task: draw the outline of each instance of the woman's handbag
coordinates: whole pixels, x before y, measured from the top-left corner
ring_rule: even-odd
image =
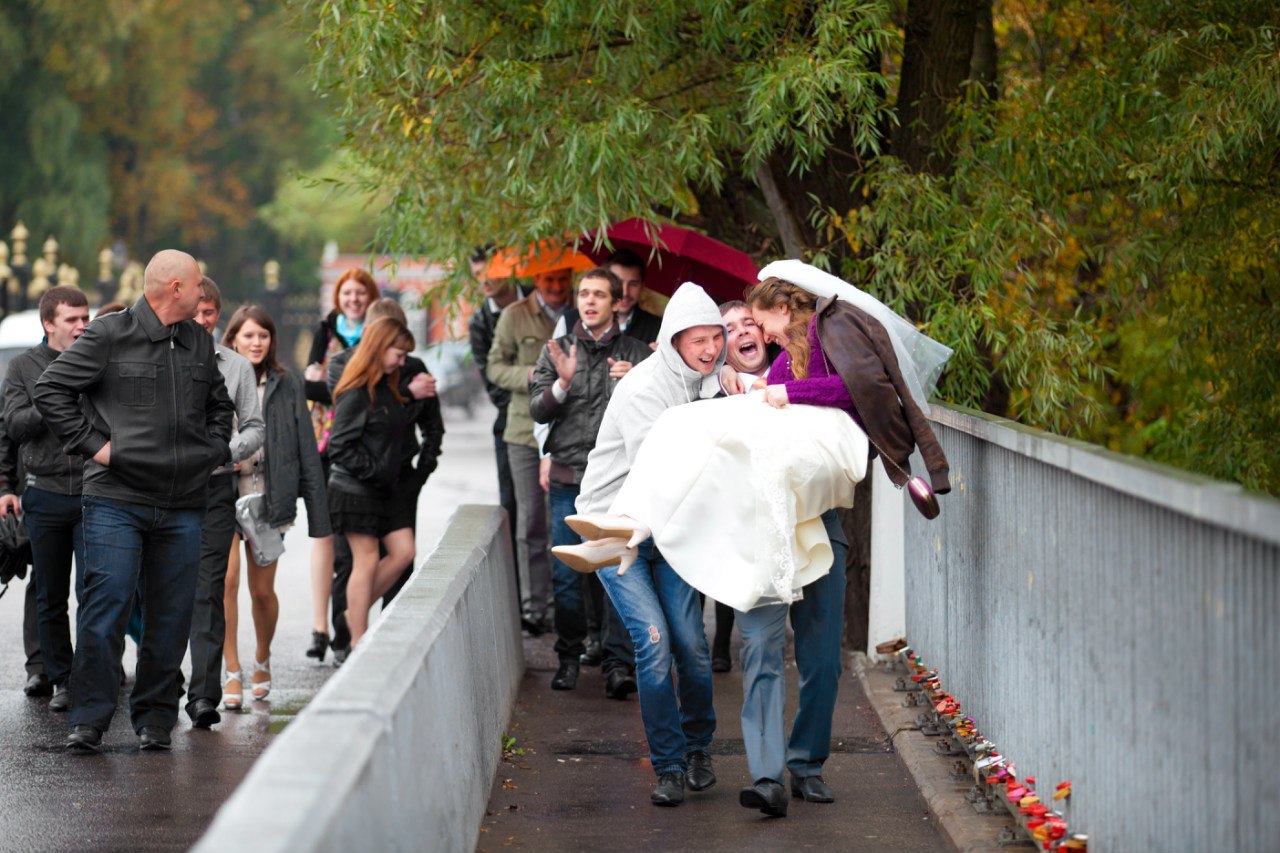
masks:
[[[285,550],[282,535],[268,521],[265,497],[259,490],[236,499],[235,513],[243,538],[250,549],[254,560],[260,567],[276,562]],[[254,465],[252,480],[254,488],[258,487],[257,465]]]

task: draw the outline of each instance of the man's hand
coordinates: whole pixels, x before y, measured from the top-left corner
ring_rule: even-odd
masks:
[[[633,366],[631,362],[627,361],[618,361],[612,358],[607,359],[609,367],[609,377],[613,379],[621,379]]]
[[[420,400],[436,396],[437,392],[437,382],[435,377],[427,373],[418,373],[410,380],[408,388],[414,399]]]
[[[540,459],[539,466],[539,484],[544,492],[549,492],[551,464],[551,456],[545,456]]]
[[[109,441],[96,453],[92,456],[93,461],[97,462],[102,465],[109,467],[111,451],[111,442]]]
[[[789,401],[785,385],[779,384],[766,386],[764,396],[765,402],[776,408],[782,408],[788,405]]]
[[[724,365],[720,370],[720,383],[726,394],[733,395],[744,393],[746,389],[743,386],[738,372],[728,365]]]
[[[568,391],[577,369],[577,355],[576,344],[572,344],[567,355],[557,342],[553,340],[548,342],[547,347],[548,354],[559,376],[559,384],[563,390]]]
[[[304,375],[305,380],[311,382],[320,382],[326,379],[326,372],[324,367],[318,363],[312,363],[305,368]]]
[[[0,518],[7,517],[8,513],[12,511],[16,515],[21,514],[20,499],[15,495],[10,494],[0,497]]]

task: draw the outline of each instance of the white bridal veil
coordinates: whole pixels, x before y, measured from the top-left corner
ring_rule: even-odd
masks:
[[[943,367],[954,351],[919,331],[914,325],[869,294],[833,275],[801,261],[790,259],[771,262],[758,273],[759,280],[775,277],[794,284],[820,298],[834,296],[866,312],[880,322],[889,335],[905,381],[912,396],[925,414],[929,412],[928,397],[935,387]]]

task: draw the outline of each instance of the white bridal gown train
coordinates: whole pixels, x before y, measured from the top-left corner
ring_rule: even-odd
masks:
[[[852,506],[856,484],[867,474],[868,439],[845,410],[797,404],[778,409],[763,403],[761,391],[748,394],[672,407],[659,417],[643,443],[609,512],[628,516],[649,527],[663,556],[684,580],[713,599],[743,611],[759,605],[797,600],[802,587],[829,572],[834,556],[820,516],[827,509]]]

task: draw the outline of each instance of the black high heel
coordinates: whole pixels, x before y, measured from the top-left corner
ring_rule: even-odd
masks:
[[[314,658],[321,662],[324,660],[330,641],[328,634],[313,630],[311,637],[311,644],[305,653],[306,657]]]

